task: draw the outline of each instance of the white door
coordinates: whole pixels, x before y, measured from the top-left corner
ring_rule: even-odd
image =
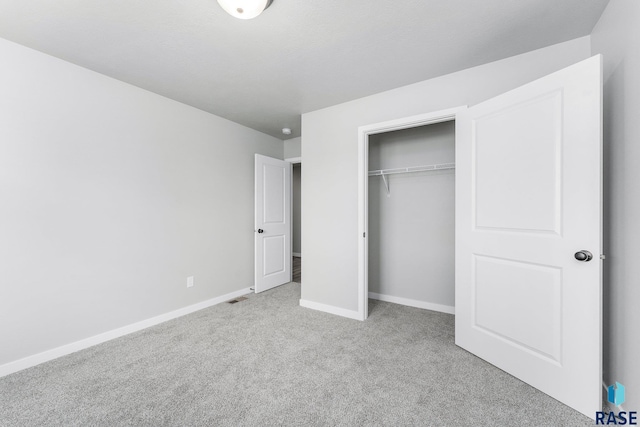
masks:
[[[280,160],[256,154],[255,159],[255,288],[256,294],[291,281],[291,169],[291,163]]]
[[[456,344],[573,408],[592,418],[601,408],[601,294],[601,101],[601,56],[596,56],[468,109],[458,115],[456,127],[456,309],[455,330]],[[590,261],[579,261],[580,251],[589,251],[593,257]]]

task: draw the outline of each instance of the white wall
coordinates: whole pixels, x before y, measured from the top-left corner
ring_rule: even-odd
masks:
[[[627,390],[627,402],[622,406],[628,410],[640,411],[640,364],[637,359],[640,352],[640,265],[636,259],[636,250],[640,237],[640,166],[640,2],[625,0],[611,0],[592,33],[592,44],[593,54],[601,53],[604,57],[604,112],[605,128],[604,133],[605,181],[605,251],[607,258],[604,264],[604,379],[607,385],[617,381],[625,385]]]
[[[289,139],[284,141],[284,157],[285,159],[301,157],[301,137]]]
[[[354,313],[357,311],[358,265],[358,244],[361,234],[358,228],[358,127],[370,124],[479,102],[584,59],[590,56],[590,37],[582,38],[396,89],[306,114],[302,118],[302,155],[304,159],[304,168],[302,172],[303,212],[304,256],[304,282],[302,286],[302,300],[331,306]]]
[[[442,305],[453,308],[455,301],[455,245],[455,175],[454,170],[443,170],[387,176],[389,195],[381,176],[369,176],[369,262],[368,266],[369,292],[408,299],[416,303],[428,303]],[[369,138],[369,170],[398,168],[455,162],[455,123],[451,121],[431,125],[374,135]]]
[[[293,213],[292,220],[293,224],[292,237],[293,242],[292,247],[293,253],[301,254],[301,168],[301,164],[294,164],[292,174],[292,203]]]
[[[31,355],[253,285],[253,168],[255,152],[282,159],[282,141],[204,112],[7,41],[0,39],[0,266],[0,365]],[[186,277],[195,275],[195,287],[186,289]]]

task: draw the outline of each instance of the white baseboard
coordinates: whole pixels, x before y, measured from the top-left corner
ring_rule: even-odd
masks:
[[[455,314],[455,307],[433,303],[410,299],[369,292],[368,297],[372,299],[388,302],[424,309],[450,314]]]
[[[301,257],[301,253],[299,253],[293,252],[292,255],[294,257]]]
[[[300,299],[300,306],[307,308],[332,314],[352,319],[358,320],[362,320],[362,317],[358,311],[349,310],[333,306],[310,301],[306,300]]]
[[[117,338],[154,326],[159,324],[224,302],[252,292],[250,287],[240,290],[170,312],[109,331],[84,339],[49,350],[8,363],[0,366],[0,377],[8,375],[40,364],[93,346]]]

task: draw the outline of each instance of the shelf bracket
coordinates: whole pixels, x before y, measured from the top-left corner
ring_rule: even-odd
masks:
[[[390,197],[389,185],[386,177],[384,173],[382,171],[381,176],[385,185],[386,190],[387,194],[387,197]]]

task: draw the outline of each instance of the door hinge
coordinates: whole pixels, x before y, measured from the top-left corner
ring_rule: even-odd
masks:
[[[366,232],[363,232],[363,238],[366,238]]]

